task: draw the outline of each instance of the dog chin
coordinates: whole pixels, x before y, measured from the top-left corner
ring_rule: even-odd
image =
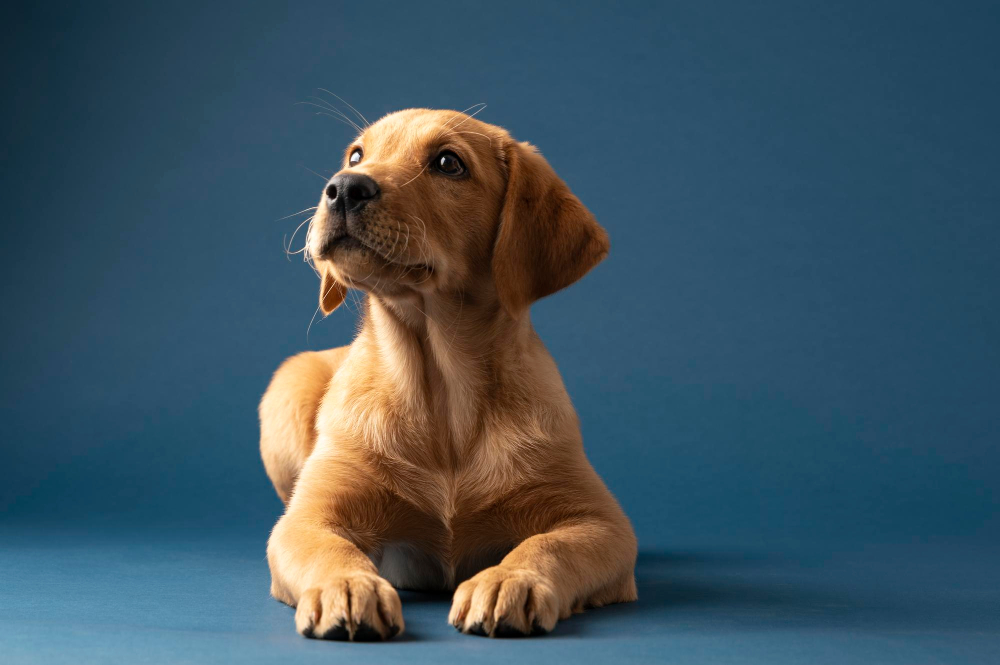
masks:
[[[326,254],[327,259],[336,269],[337,273],[353,287],[366,291],[371,291],[377,286],[386,287],[394,283],[398,277],[401,270],[399,266],[388,261],[376,252],[365,246],[352,244],[345,246],[341,246]]]
[[[343,277],[359,287],[369,281],[375,282],[393,267],[381,257],[369,249],[365,248],[355,249],[339,249],[327,255],[327,259]]]

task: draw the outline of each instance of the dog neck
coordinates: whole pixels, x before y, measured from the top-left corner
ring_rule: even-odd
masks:
[[[360,331],[377,347],[381,368],[397,387],[398,394],[415,408],[432,415],[439,423],[445,424],[454,442],[470,440],[482,423],[482,415],[490,406],[491,396],[518,382],[519,372],[530,371],[526,358],[534,354],[542,344],[535,334],[527,312],[517,320],[511,317],[494,298],[480,299],[468,292],[408,299],[386,299],[373,294],[368,295],[368,311]]]

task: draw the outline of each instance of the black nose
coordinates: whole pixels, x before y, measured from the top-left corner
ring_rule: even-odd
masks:
[[[378,197],[380,190],[376,182],[371,178],[365,175],[356,173],[343,173],[334,177],[329,183],[325,191],[328,205],[332,207],[341,207],[346,212],[355,212],[359,210],[370,201]]]

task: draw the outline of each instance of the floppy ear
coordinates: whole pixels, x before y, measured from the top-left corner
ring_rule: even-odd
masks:
[[[346,298],[347,288],[333,277],[332,273],[328,267],[324,266],[320,268],[321,278],[321,284],[319,298],[320,308],[324,315],[328,315],[334,311]]]
[[[577,281],[605,257],[609,249],[609,240],[605,231],[531,144],[510,141],[506,148],[508,182],[492,257],[492,272],[501,304],[515,319],[534,301],[557,291]]]

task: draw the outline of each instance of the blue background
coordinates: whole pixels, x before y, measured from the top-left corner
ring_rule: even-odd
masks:
[[[193,661],[366,658],[541,660],[570,656],[668,662],[996,662],[1000,655],[1000,451],[996,448],[1000,406],[1000,266],[1000,12],[995,3],[716,1],[657,3],[470,3],[6,4],[3,11],[3,304],[0,469],[0,644],[16,662]],[[305,105],[320,87],[334,91],[372,118],[406,107],[487,108],[478,116],[536,144],[611,234],[612,255],[581,283],[535,305],[532,318],[560,367],[580,415],[589,457],[633,519],[640,541],[640,602],[574,617],[545,640],[499,643],[454,634],[446,624],[447,598],[406,596],[409,641],[376,646],[312,643],[294,635],[291,611],[268,598],[264,542],[281,509],[258,460],[256,404],[278,362],[296,352],[348,343],[356,321],[346,308],[311,326],[318,286],[312,271],[281,247],[301,218],[278,219],[314,204],[352,134],[347,127]]]

